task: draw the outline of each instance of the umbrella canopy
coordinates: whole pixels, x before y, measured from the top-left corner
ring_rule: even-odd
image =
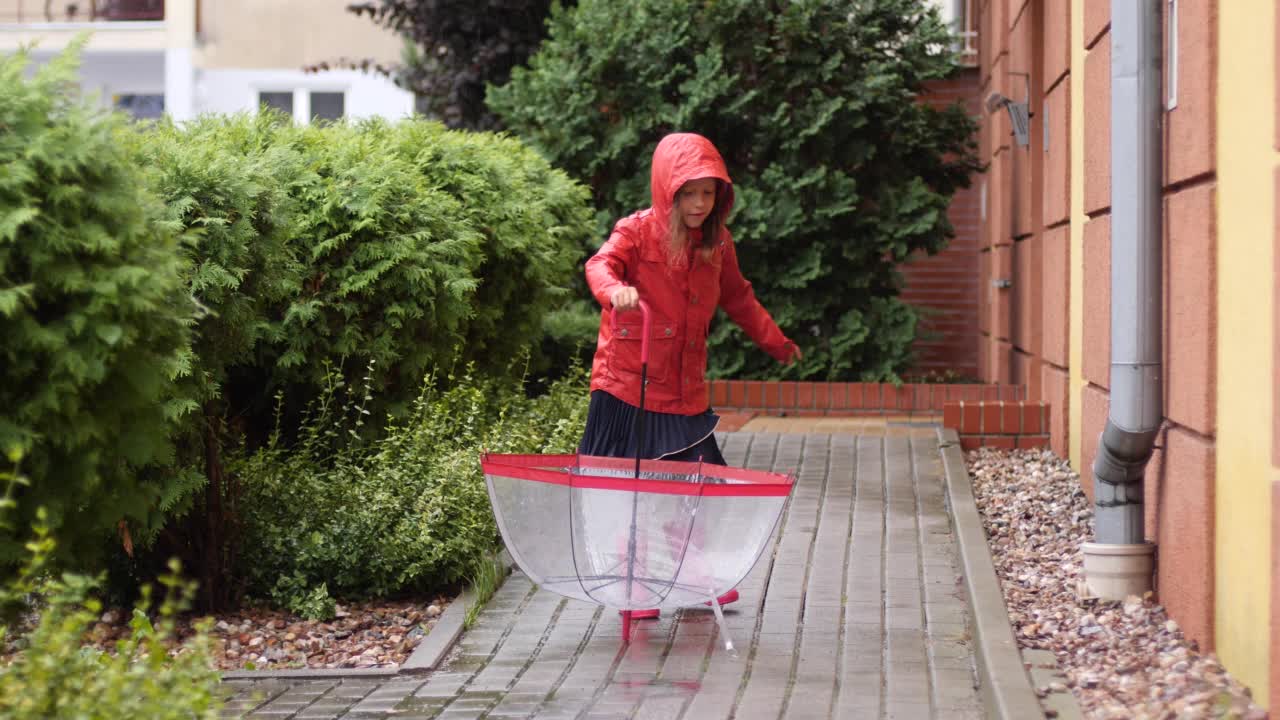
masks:
[[[507,547],[516,563],[537,585],[562,595],[626,611],[704,605],[739,584],[757,563],[775,528],[794,483],[793,476],[710,464],[643,460],[636,471],[636,460],[575,455],[485,455],[482,464],[495,516]]]

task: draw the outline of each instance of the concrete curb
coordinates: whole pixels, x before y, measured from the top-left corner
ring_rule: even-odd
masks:
[[[1046,717],[1036,695],[1010,624],[999,580],[996,575],[987,540],[976,505],[956,430],[939,428],[938,433],[947,487],[947,498],[958,547],[969,609],[973,624],[974,646],[979,681],[988,717],[1001,720],[1023,720]]]
[[[448,606],[433,629],[419,644],[399,668],[399,674],[409,675],[425,673],[437,669],[445,657],[457,642],[464,630],[465,619],[468,612],[476,603],[478,598],[473,588],[469,587]],[[498,584],[499,589],[509,574],[514,561],[504,547],[498,555],[498,561],[501,567],[502,576]]]
[[[399,671],[394,666],[385,668],[327,668],[280,670],[239,670],[222,672],[221,677],[222,681],[239,680],[254,680],[283,679],[292,680],[354,678],[393,678]]]
[[[463,631],[467,612],[476,603],[477,597],[473,588],[468,587],[447,607],[436,624],[401,665],[395,667],[273,670],[246,670],[228,671],[221,674],[222,681],[284,679],[292,680],[356,678],[389,678],[397,676],[422,674],[436,669],[456,643]],[[505,547],[498,555],[503,574],[502,581],[509,575],[513,562]]]
[[[436,669],[463,632],[465,619],[468,610],[476,601],[476,593],[468,587],[464,592],[451,602],[429,634],[418,644],[408,658],[399,667],[399,674],[419,674]]]

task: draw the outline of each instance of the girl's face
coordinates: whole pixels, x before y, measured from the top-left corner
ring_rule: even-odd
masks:
[[[676,194],[676,205],[678,214],[687,228],[699,228],[714,209],[717,187],[715,178],[701,178],[685,183]]]

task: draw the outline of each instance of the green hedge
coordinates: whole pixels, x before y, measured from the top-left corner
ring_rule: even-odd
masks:
[[[591,227],[585,191],[516,141],[496,135],[459,133],[428,122],[340,124],[300,128],[273,117],[207,118],[180,128],[165,125],[137,136],[137,153],[154,170],[152,181],[170,209],[170,218],[194,237],[189,246],[192,290],[208,312],[195,329],[200,400],[214,398],[261,423],[269,418],[271,393],[284,388],[291,402],[305,403],[316,396],[331,365],[345,367],[352,381],[373,361],[374,418],[406,410],[429,369],[473,360],[486,371],[503,372],[516,352],[540,339],[542,319],[561,294]]]
[[[74,90],[75,54],[67,54],[28,76],[29,57],[21,52],[0,59],[0,448],[12,460],[18,460],[31,483],[17,492],[14,528],[29,528],[38,507],[47,507],[51,524],[58,528],[61,559],[90,565],[101,558],[122,517],[143,525],[159,525],[162,511],[198,485],[198,476],[169,468],[173,460],[172,421],[191,406],[179,396],[174,379],[191,365],[188,326],[194,307],[184,287],[184,267],[173,230],[159,223],[164,208],[145,188],[145,178],[120,138],[128,132],[123,119],[80,100]],[[22,554],[23,534],[0,532],[0,566],[12,567]]]
[[[137,577],[155,576],[172,553],[201,574],[205,606],[234,602],[236,584],[226,575],[239,565],[240,481],[223,466],[225,452],[261,448],[276,429],[276,450],[285,451],[299,438],[303,409],[322,398],[330,382],[368,386],[365,414],[353,430],[372,442],[383,425],[411,417],[425,376],[468,362],[488,377],[515,379],[510,360],[540,343],[545,316],[560,302],[592,225],[587,191],[514,139],[494,134],[469,134],[418,120],[295,127],[279,116],[208,117],[178,126],[166,122],[132,125],[80,98],[73,86],[76,48],[28,79],[24,54],[0,62],[0,339],[5,360],[0,370],[0,449],[17,458],[32,484],[14,495],[23,528],[38,505],[48,506],[61,548],[93,567],[122,527],[143,553],[123,565]],[[12,567],[19,541],[9,533],[0,538],[0,563]]]
[[[711,373],[722,376],[876,380],[896,377],[907,365],[916,327],[916,313],[898,298],[898,265],[917,251],[937,252],[953,233],[946,214],[952,195],[977,168],[975,122],[959,105],[937,110],[919,101],[928,81],[944,78],[956,69],[948,33],[934,9],[918,0],[799,0],[782,4],[765,0],[720,0],[709,4],[667,0],[583,0],[571,8],[553,7],[548,37],[526,67],[514,69],[510,83],[489,90],[488,103],[511,130],[543,151],[553,162],[592,185],[599,214],[593,248],[602,242],[614,220],[649,203],[649,163],[657,141],[671,131],[694,131],[710,137],[723,154],[737,189],[737,206],[730,225],[741,247],[738,258],[762,301],[804,352],[804,361],[783,369],[753,347],[731,323],[721,322],[711,333]]]

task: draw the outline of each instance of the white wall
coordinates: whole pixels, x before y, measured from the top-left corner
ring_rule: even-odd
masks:
[[[114,94],[165,94],[165,56],[164,51],[125,53],[86,51],[83,55],[80,70],[80,84],[85,94],[99,94],[104,105],[109,105]],[[42,64],[53,57],[53,53],[37,51],[32,54],[33,66]]]
[[[196,113],[221,113],[254,112],[258,106],[258,93],[262,91],[294,91],[294,115],[299,122],[306,122],[309,114],[306,109],[307,91],[345,91],[345,115],[349,118],[381,116],[397,119],[412,114],[414,106],[413,94],[399,88],[389,79],[353,71],[338,71],[310,74],[295,70],[204,70],[196,70],[194,104]]]

